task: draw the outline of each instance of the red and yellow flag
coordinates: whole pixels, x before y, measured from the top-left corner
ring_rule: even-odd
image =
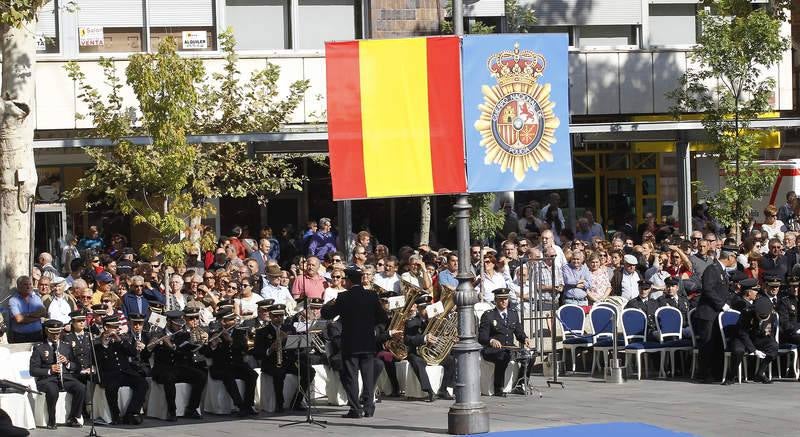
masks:
[[[462,193],[466,191],[460,68],[460,41],[456,36],[384,40],[370,40],[326,43],[327,93],[329,151],[334,200],[437,194]]]

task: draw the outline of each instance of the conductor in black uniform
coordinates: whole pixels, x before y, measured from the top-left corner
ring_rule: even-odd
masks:
[[[236,321],[236,314],[227,308],[218,312],[215,316],[221,323],[220,331],[210,334],[209,342],[200,349],[200,353],[212,360],[210,375],[213,379],[222,381],[234,404],[238,409],[237,415],[241,417],[258,414],[253,408],[257,378],[258,374],[244,362],[244,357],[247,351],[246,329],[235,329]],[[245,385],[244,396],[240,395],[236,379],[242,380]]]
[[[800,318],[798,310],[798,288],[800,288],[800,278],[791,275],[787,280],[788,284],[786,294],[780,297],[776,306],[776,311],[779,315],[781,343],[787,343],[800,345]]]
[[[332,319],[338,315],[342,328],[341,338],[343,370],[341,377],[347,396],[350,409],[343,417],[350,418],[373,417],[375,408],[373,393],[377,375],[374,374],[374,358],[377,350],[376,339],[376,325],[388,323],[388,318],[376,293],[367,290],[361,285],[362,273],[355,270],[347,270],[348,278],[354,285],[348,290],[339,294],[336,299],[323,306],[321,314],[324,319]],[[359,392],[358,381],[359,371],[363,382],[363,391],[366,395],[363,410],[359,400]]]
[[[719,313],[730,308],[727,302],[729,295],[730,282],[729,275],[736,267],[736,256],[737,248],[725,246],[720,253],[719,258],[707,267],[702,276],[702,290],[694,316],[700,363],[698,377],[706,383],[712,383],[715,376],[721,378],[722,362],[723,355],[720,333],[716,321]]]
[[[203,417],[197,412],[207,379],[206,372],[194,366],[193,349],[190,342],[190,334],[182,328],[185,324],[182,311],[170,311],[165,314],[168,320],[166,328],[152,338],[146,349],[153,351],[154,367],[152,372],[154,381],[164,386],[167,408],[167,421],[177,421],[175,398],[176,394],[175,383],[190,383],[191,394],[184,413],[185,418],[199,419]]]
[[[732,369],[735,373],[745,353],[755,353],[760,360],[759,365],[754,374],[754,380],[767,384],[772,382],[766,374],[770,364],[777,357],[778,345],[775,340],[776,318],[771,300],[763,295],[757,299],[748,310],[742,313],[731,340]],[[731,383],[734,378],[730,378],[725,384]]]
[[[55,409],[61,389],[73,397],[66,425],[72,427],[81,427],[77,417],[81,414],[86,394],[86,386],[76,378],[76,374],[80,372],[80,367],[73,352],[71,344],[60,339],[63,328],[63,323],[57,320],[48,320],[43,325],[46,336],[45,341],[36,345],[32,352],[29,365],[29,372],[35,379],[37,389],[45,393],[48,414],[47,423],[47,429],[56,429],[56,420]]]
[[[647,325],[648,339],[654,341],[658,341],[657,330],[655,319],[655,313],[659,306],[657,301],[649,297],[650,291],[652,287],[652,282],[645,280],[638,281],[639,295],[627,302],[625,309],[632,308],[638,309],[644,312],[647,317]]]
[[[481,318],[478,333],[478,342],[485,347],[480,353],[484,359],[495,364],[493,381],[494,385],[494,396],[505,397],[504,386],[504,379],[506,370],[511,358],[511,351],[503,346],[514,346],[514,339],[530,348],[530,342],[525,333],[517,312],[508,307],[510,291],[507,287],[494,290],[495,308],[484,313]]]
[[[429,322],[426,309],[432,300],[432,295],[421,295],[415,301],[416,315],[406,322],[404,336],[404,341],[408,349],[407,360],[418,379],[422,390],[427,393],[426,401],[431,403],[434,399],[434,394],[426,371],[427,363],[418,353],[417,348],[429,343],[435,343],[436,339],[432,334],[424,335]],[[437,394],[441,399],[452,400],[452,396],[448,393],[447,388],[453,386],[454,381],[455,361],[449,354],[446,359],[441,362],[444,372],[441,386]]]
[[[284,400],[283,391],[285,377],[287,373],[297,374],[297,368],[296,364],[297,356],[294,352],[284,351],[287,336],[294,333],[291,324],[285,323],[286,307],[282,304],[274,304],[261,311],[266,311],[270,314],[271,320],[270,324],[257,330],[253,350],[253,356],[259,361],[262,373],[269,375],[273,378],[273,385],[276,402],[276,413],[282,412],[284,408]]]
[[[96,339],[95,348],[100,376],[100,381],[105,390],[105,395],[112,418],[112,426],[121,423],[135,425],[143,423],[140,413],[144,404],[148,386],[146,379],[141,375],[136,367],[131,363],[131,359],[135,358],[137,354],[136,345],[126,336],[122,337],[119,333],[120,322],[117,315],[103,317],[104,332]],[[132,396],[124,415],[120,421],[120,412],[118,404],[118,395],[119,389],[124,386],[129,387],[132,391]]]

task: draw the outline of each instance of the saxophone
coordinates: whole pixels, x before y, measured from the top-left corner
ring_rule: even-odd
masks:
[[[283,361],[283,338],[286,334],[281,330],[277,328],[276,339],[277,344],[275,349],[276,359],[276,367],[282,367]]]
[[[450,352],[452,348],[459,339],[458,332],[458,315],[456,309],[454,291],[446,287],[440,287],[441,299],[444,305],[444,312],[428,323],[423,335],[431,335],[436,337],[436,341],[431,344],[424,344],[417,349],[419,356],[423,358],[427,364],[432,366],[439,365],[447,356]]]
[[[401,280],[401,288],[405,298],[405,305],[402,310],[399,310],[394,313],[390,322],[388,330],[390,331],[394,330],[404,332],[406,321],[411,318],[411,311],[413,307],[415,299],[425,292],[422,289],[410,283]],[[392,337],[384,343],[384,347],[387,351],[391,352],[395,359],[399,361],[404,360],[407,356],[408,352],[407,347],[404,342],[404,337],[402,334],[398,336]]]

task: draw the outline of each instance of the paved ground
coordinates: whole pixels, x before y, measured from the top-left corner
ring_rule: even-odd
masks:
[[[563,379],[567,387],[548,389],[540,376],[533,380],[543,391],[543,398],[510,395],[506,398],[483,397],[490,410],[492,431],[554,427],[575,424],[621,422],[639,422],[702,436],[742,436],[749,435],[798,436],[797,410],[800,397],[800,382],[786,381],[767,385],[752,383],[728,386],[694,384],[686,381],[658,380],[630,381],[622,385],[609,385],[596,378],[570,376]],[[140,436],[234,436],[239,437],[271,435],[292,436],[340,435],[347,436],[397,436],[446,434],[449,401],[437,401],[432,404],[390,399],[378,404],[375,418],[356,420],[340,418],[346,407],[319,407],[317,418],[329,421],[326,430],[312,425],[300,425],[279,429],[279,425],[305,417],[290,415],[275,416],[265,415],[245,420],[233,420],[226,417],[209,415],[201,422],[182,420],[172,424],[148,418],[142,426],[134,428],[118,428],[98,427],[99,436],[129,437]],[[89,428],[75,429],[60,427],[57,431],[35,430],[30,434],[35,437],[85,436]]]

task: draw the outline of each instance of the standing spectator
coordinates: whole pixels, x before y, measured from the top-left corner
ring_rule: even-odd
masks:
[[[363,270],[366,265],[368,255],[367,253],[367,249],[359,244],[356,244],[352,251],[352,258],[353,262],[347,268],[347,270],[363,271]]]
[[[581,306],[588,306],[587,292],[593,289],[592,279],[592,275],[589,270],[584,264],[585,254],[581,251],[574,251],[570,260],[570,263],[562,267],[562,273],[564,280],[564,302],[567,304],[575,304]]]
[[[174,274],[170,279],[170,287],[165,302],[167,311],[182,311],[187,301],[181,291],[184,284],[183,278],[179,274]]]
[[[261,238],[259,241],[258,250],[254,251],[250,254],[250,258],[256,261],[258,265],[258,274],[263,275],[265,274],[266,267],[268,260],[276,258],[271,258],[269,254],[270,254],[272,245],[269,239],[265,238]]]
[[[576,232],[575,235],[575,241],[583,241],[587,243],[591,243],[594,236],[593,231],[588,221],[585,217],[581,217],[583,218],[578,219]]]
[[[501,233],[501,238],[504,239],[508,238],[509,234],[517,232],[519,224],[519,220],[511,202],[506,201],[503,205],[503,210],[505,219],[503,227]]]
[[[518,220],[518,231],[520,235],[525,235],[531,232],[539,233],[544,226],[544,222],[535,215],[535,208],[529,205],[524,207],[522,211],[523,217]]]
[[[111,274],[107,272],[102,271],[95,277],[96,284],[95,291],[93,297],[92,304],[99,304],[101,300],[103,294],[111,291],[111,284],[113,284],[114,280]]]
[[[548,212],[551,208],[557,211],[557,218],[560,223],[560,229],[566,226],[566,221],[564,217],[563,213],[560,207],[560,196],[557,192],[552,192],[549,196],[549,203],[544,206],[540,211],[539,215],[542,220],[547,220]]]
[[[621,296],[626,302],[631,299],[636,298],[639,294],[639,290],[638,283],[643,279],[637,269],[638,261],[634,255],[628,254],[623,257],[623,267],[614,272],[611,282],[613,295]]]
[[[292,296],[296,299],[304,297],[309,298],[322,298],[327,285],[326,281],[319,273],[320,260],[317,257],[311,256],[306,259],[305,269],[301,276],[297,277],[292,285]]]
[[[418,255],[412,255],[409,259],[408,264],[409,270],[401,275],[401,280],[402,280],[420,288],[423,290],[430,291],[432,284],[432,280],[421,257]]]
[[[78,308],[88,312],[92,304],[92,292],[89,287],[85,280],[81,279],[77,279],[72,283],[71,294],[75,298],[78,305]]]
[[[45,304],[48,312],[48,318],[58,320],[65,324],[69,324],[71,320],[69,314],[77,308],[77,304],[74,298],[70,295],[65,293],[65,281],[63,277],[57,276],[52,281],[52,292],[50,298]]]
[[[502,271],[504,266],[499,264],[493,253],[486,253],[483,258],[483,271],[478,280],[479,294],[482,301],[487,302],[494,302],[494,290],[505,288],[509,288],[506,278]],[[518,297],[514,296],[513,301],[518,301]],[[516,287],[513,283],[511,287]],[[513,290],[509,293],[513,295]]]
[[[315,256],[319,259],[324,259],[326,254],[337,251],[336,240],[336,236],[331,230],[331,223],[330,219],[322,217],[319,221],[319,230],[311,236],[308,252],[308,256]]]
[[[790,191],[786,193],[786,203],[780,207],[777,213],[777,219],[784,223],[788,223],[789,219],[794,216],[794,203],[797,198],[795,191]]]
[[[318,227],[317,221],[312,220],[307,221],[307,227],[306,231],[302,234],[302,254],[309,254],[309,247],[311,243],[312,237],[317,233]]]
[[[339,268],[334,268],[331,273],[331,281],[329,285],[325,290],[323,296],[324,304],[332,300],[335,300],[340,293],[345,291],[346,289],[344,285],[345,275],[345,271]],[[358,273],[365,271],[362,269],[357,271]],[[356,273],[355,269],[352,273]]]
[[[595,217],[590,209],[586,209],[584,213],[584,218],[586,218],[589,224],[591,231],[592,238],[597,237],[602,238],[600,239],[605,240],[605,233],[602,225],[595,221]]]
[[[610,296],[612,290],[610,282],[610,272],[602,263],[599,254],[593,253],[589,258],[588,265],[591,276],[592,287],[588,290],[587,295],[590,304],[602,301]]]
[[[447,267],[438,274],[438,281],[439,285],[447,287],[454,290],[458,287],[458,280],[456,279],[458,268],[458,253],[449,253],[447,256]]]
[[[763,271],[763,276],[766,277],[778,278],[782,280],[786,277],[787,269],[785,256],[782,253],[782,244],[779,239],[773,238],[768,241],[768,254],[762,258],[761,257],[760,266]]]
[[[246,248],[244,244],[240,239],[242,232],[242,228],[239,226],[235,226],[232,230],[232,236],[230,236],[228,240],[228,244],[234,248],[236,252],[236,257],[243,260],[247,257],[247,253]]]
[[[33,285],[31,279],[26,276],[20,276],[17,280],[17,292],[9,300],[9,311],[11,318],[9,325],[9,343],[16,343],[35,342],[42,341],[42,324],[41,319],[47,316],[47,312],[39,296],[33,292]]]
[[[53,277],[58,276],[59,274],[57,269],[53,265],[53,259],[52,255],[47,252],[42,252],[38,257],[39,267],[43,274],[48,274]]]
[[[551,206],[547,208],[545,216],[546,230],[550,230],[552,232],[555,245],[560,246],[562,245],[561,238],[562,232],[565,228],[562,221],[558,216],[560,209]]]
[[[99,233],[97,226],[93,226],[95,225],[89,227],[88,235],[83,237],[78,243],[77,247],[79,251],[93,250],[96,254],[100,252],[104,249],[104,242],[102,238]]]
[[[269,259],[278,261],[281,257],[281,245],[279,241],[273,235],[272,227],[266,226],[260,231],[260,239],[266,239],[270,244],[270,248],[268,254]]]
[[[132,313],[143,315],[147,321],[150,314],[150,302],[155,301],[163,304],[165,301],[164,295],[158,290],[147,287],[144,278],[138,275],[136,275],[131,278],[130,292],[125,294],[122,299],[122,307],[123,313],[127,316]]]
[[[761,227],[762,231],[767,234],[767,239],[776,238],[782,240],[783,236],[787,229],[783,221],[777,219],[777,208],[773,205],[768,205],[764,210],[765,223]]]
[[[67,244],[62,248],[61,259],[61,266],[63,274],[67,276],[72,272],[71,268],[73,260],[80,258],[80,254],[77,248],[78,241],[76,237],[72,234],[68,234],[66,240]]]

